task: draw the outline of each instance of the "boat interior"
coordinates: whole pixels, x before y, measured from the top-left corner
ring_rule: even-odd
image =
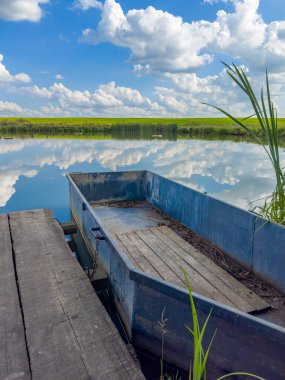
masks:
[[[112,202],[106,203],[90,202],[96,216],[100,218],[102,225],[112,236],[134,266],[145,272],[179,286],[185,287],[185,273],[190,281],[192,291],[209,298],[245,312],[250,313],[283,326],[285,325],[285,307],[274,311],[265,297],[261,297],[218,265],[193,245],[185,240],[170,227],[171,219],[145,201],[135,202]]]

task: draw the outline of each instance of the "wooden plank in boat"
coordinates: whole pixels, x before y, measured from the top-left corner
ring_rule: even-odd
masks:
[[[196,289],[195,291],[200,294],[210,298],[218,298],[223,296],[220,294],[216,294],[217,290],[214,288],[206,281],[194,270],[190,267],[169,247],[161,240],[148,229],[143,230],[136,232],[140,237],[166,264],[181,280],[184,284],[184,277],[182,271],[183,266],[191,279],[192,286]],[[225,301],[227,299],[224,297]]]
[[[159,273],[145,257],[136,246],[133,241],[131,241],[124,233],[120,233],[116,235],[117,241],[120,246],[127,254],[133,264],[138,267],[145,272],[147,272],[153,274],[153,275],[161,277]]]
[[[157,235],[150,229],[145,233],[152,236],[152,241],[154,242],[161,248],[160,252],[163,254],[168,256],[168,260],[172,260],[177,266],[177,270],[181,277],[184,283],[184,276],[182,270],[186,272],[191,282],[191,286],[195,288],[195,292],[220,302],[226,303],[231,306],[235,307],[230,298],[219,289],[216,284],[211,282],[206,273],[205,277],[197,270],[197,266],[199,266],[199,263],[191,262],[191,260],[184,260],[183,255],[179,255],[179,250],[175,249],[166,244],[164,237],[162,239]]]
[[[156,270],[163,279],[171,282],[177,285],[181,286],[183,283],[179,277],[173,271],[169,270],[169,268],[161,258],[153,251],[149,247],[135,232],[128,232],[126,234],[130,241],[138,248],[141,253],[149,262]]]
[[[162,240],[183,260],[182,266],[191,280],[191,274],[187,271],[189,266],[195,270],[201,278],[213,287],[219,290],[219,294],[216,299],[214,293],[212,298],[220,302],[226,303],[228,305],[244,311],[251,311],[252,307],[250,303],[236,292],[241,288],[241,284],[235,278],[235,287],[231,288],[232,282],[230,280],[230,286],[228,286],[229,280],[224,282],[222,278],[226,276],[232,278],[229,274],[220,268],[219,274],[215,273],[215,268],[217,265],[212,261],[200,253],[193,247],[189,244],[192,249],[195,250],[195,255],[191,254],[184,250],[173,240],[169,236],[169,231],[165,235],[159,228],[155,228],[150,231]],[[186,247],[188,243],[182,239]],[[224,300],[220,295],[225,296]],[[188,265],[186,268],[185,264],[186,262]],[[245,291],[249,291],[247,287]],[[211,271],[214,270],[214,273]]]
[[[164,240],[168,236],[172,241],[176,243],[187,253],[193,257],[195,257],[200,264],[199,269],[202,265],[205,267],[218,278],[221,279],[226,286],[224,289],[230,289],[234,291],[236,295],[234,301],[237,305],[240,310],[250,312],[262,310],[270,307],[270,305],[260,297],[243,284],[237,280],[227,272],[219,266],[206,256],[201,253],[172,230],[166,226],[160,226],[162,227],[157,227],[157,231],[162,231],[164,235],[162,237]],[[240,303],[241,298],[249,304],[249,310],[245,310]],[[221,285],[221,289],[223,288]]]
[[[19,299],[16,282],[13,260],[12,247],[9,228],[8,216],[5,214],[0,214],[0,303],[0,379],[16,379],[27,380],[31,378],[27,350],[25,340],[24,324],[22,318]]]
[[[252,312],[262,310],[270,307],[267,303],[211,260],[204,255],[166,226],[152,227],[127,233],[116,234],[117,238],[123,243],[126,253],[130,256],[130,252],[134,246],[137,248],[135,261],[140,269],[148,273],[155,275],[154,268],[164,280],[177,284],[184,287],[182,269],[183,268],[189,277],[191,287],[193,291],[197,293],[245,312]],[[140,265],[143,260],[145,265]],[[150,266],[145,264],[148,262]]]
[[[44,380],[61,379],[78,380],[107,378],[112,380],[127,379],[144,379],[143,375],[136,366],[127,349],[104,308],[94,291],[87,277],[75,259],[71,255],[61,227],[54,219],[49,210],[10,213],[10,222],[14,243],[15,256],[24,315],[25,319],[27,341],[33,378]]]

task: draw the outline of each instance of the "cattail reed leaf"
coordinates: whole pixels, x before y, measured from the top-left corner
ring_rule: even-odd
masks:
[[[217,106],[210,105],[225,115],[241,127],[263,147],[274,169],[276,183],[275,188],[271,195],[266,198],[262,207],[256,206],[253,211],[258,210],[261,216],[271,221],[285,225],[285,174],[280,162],[278,121],[277,112],[271,97],[268,72],[266,69],[266,78],[265,95],[263,88],[261,89],[260,102],[258,100],[247,76],[244,70],[233,64],[231,66],[223,62],[221,63],[227,68],[227,72],[229,76],[246,95],[253,109],[254,113],[250,116],[245,118],[241,121],[226,111]],[[243,122],[252,116],[256,117],[259,123],[265,143],[254,131]]]

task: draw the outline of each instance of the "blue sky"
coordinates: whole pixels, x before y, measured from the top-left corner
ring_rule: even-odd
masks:
[[[259,89],[263,82],[265,66],[269,69],[274,99],[280,115],[284,116],[285,68],[285,11],[284,0],[170,0],[149,1],[91,0],[0,0],[0,116],[120,116],[139,117],[164,116],[168,117],[207,116],[214,115],[213,109],[202,106],[201,101],[220,105],[238,115],[247,114],[249,110],[242,96],[227,77],[220,60],[237,63],[244,66],[251,78],[254,86]]]

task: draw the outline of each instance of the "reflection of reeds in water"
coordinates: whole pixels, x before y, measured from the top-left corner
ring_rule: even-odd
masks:
[[[224,63],[227,68],[228,75],[246,95],[252,107],[254,114],[247,118],[240,120],[230,114],[217,106],[212,106],[228,117],[242,128],[253,138],[262,145],[272,164],[275,172],[276,186],[272,194],[263,199],[264,203],[262,207],[258,206],[254,207],[253,211],[257,211],[263,217],[272,221],[285,225],[285,175],[282,169],[280,160],[279,149],[280,144],[277,113],[271,98],[268,75],[266,70],[266,96],[261,88],[261,100],[259,102],[243,69],[236,66],[237,65],[230,66]],[[262,138],[244,122],[253,116],[256,117],[262,131]]]

